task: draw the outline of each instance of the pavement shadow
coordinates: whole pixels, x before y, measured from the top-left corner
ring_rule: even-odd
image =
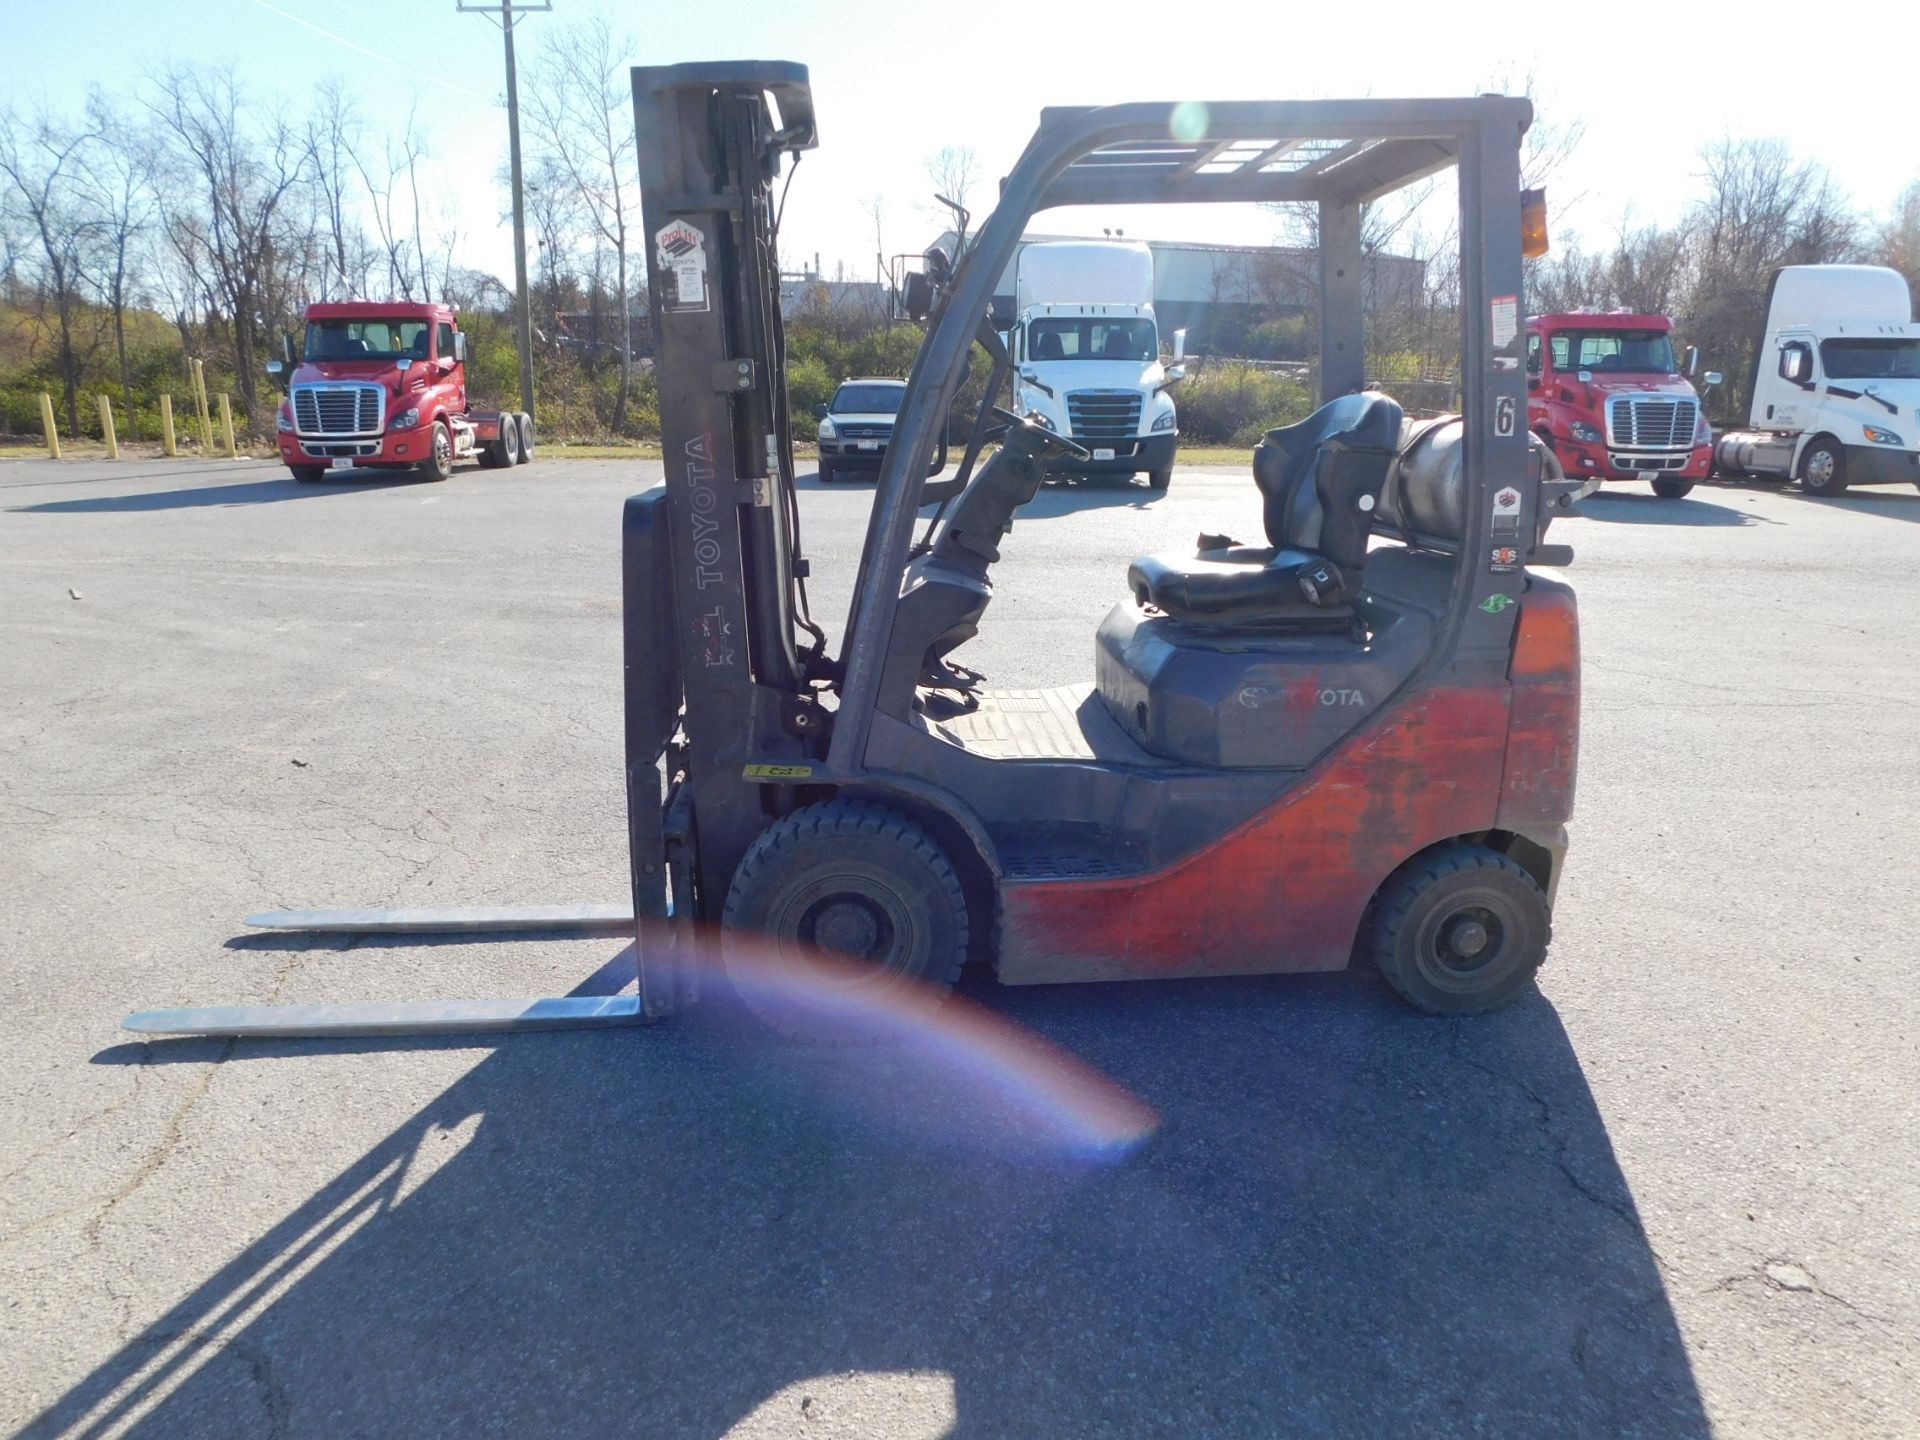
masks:
[[[1796,489],[1789,493],[1802,502],[1811,505],[1859,512],[1912,522],[1920,522],[1920,493],[1884,493],[1856,489],[1837,497],[1809,496]]]
[[[1649,494],[1628,493],[1603,489],[1579,501],[1574,512],[1579,516],[1602,522],[1712,527],[1716,526],[1739,527],[1762,523],[1760,517],[1723,505],[1690,497],[1668,499]]]
[[[942,1043],[869,1053],[769,1046],[692,1015],[649,1030],[502,1037],[492,1054],[54,1402],[24,1435],[273,1436],[446,1435],[719,1437],[751,1418],[754,1433],[851,1432],[847,1410],[903,1386],[950,1395],[958,1423],[891,1434],[1138,1436],[1325,1434],[1706,1436],[1709,1428],[1659,1271],[1569,1040],[1543,997],[1473,1022],[1433,1022],[1397,1007],[1370,978],[1331,977],[979,991],[992,1008],[1128,1087],[1164,1117],[1158,1137],[1124,1156],[1027,1147],[991,1127],[955,1141],[994,1071]],[[420,1042],[187,1042],[180,1057],[204,1062]],[[168,1044],[119,1047],[165,1058]]]
[[[96,496],[11,507],[9,512],[30,514],[131,513],[269,503],[317,497],[349,491],[431,483],[411,474],[396,476],[363,472],[344,472],[341,478],[303,484],[289,477],[193,487],[126,495]]]

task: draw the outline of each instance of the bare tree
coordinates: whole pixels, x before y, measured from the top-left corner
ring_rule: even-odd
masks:
[[[1920,180],[1908,185],[1896,202],[1892,215],[1879,232],[1875,249],[1877,261],[1900,271],[1907,277],[1911,292],[1920,296]]]
[[[81,367],[74,332],[84,278],[86,250],[94,234],[85,217],[84,170],[99,135],[87,126],[65,126],[45,112],[23,120],[9,111],[0,114],[0,173],[11,185],[12,199],[36,239],[40,293],[51,296],[56,310],[59,336],[58,360],[69,429],[79,431],[78,394]]]
[[[630,274],[630,229],[638,219],[637,170],[630,84],[625,59],[638,47],[631,37],[616,33],[605,15],[552,32],[534,68],[534,81],[522,93],[539,163],[551,174],[564,175],[585,218],[611,258],[618,320],[619,379],[611,427],[616,434],[624,430],[632,384],[632,282]]]
[[[410,109],[406,126],[399,139],[386,138],[377,163],[367,155],[365,145],[347,151],[363,186],[385,261],[389,294],[396,291],[405,299],[413,300],[416,272],[424,279],[424,259],[416,269],[419,229],[417,165],[424,152],[424,143],[416,131],[416,113]],[[410,243],[396,212],[403,176],[412,193],[415,216],[415,239]]]
[[[139,247],[155,216],[151,149],[126,116],[118,112],[98,89],[88,99],[88,125],[101,141],[89,166],[85,194],[96,232],[99,262],[95,269],[93,288],[109,309],[130,440],[140,438],[126,334],[126,316],[134,279],[133,266],[140,260]]]
[[[947,146],[926,158],[926,170],[936,195],[966,208],[968,195],[979,180],[979,164],[974,151],[968,147]],[[940,207],[938,213],[944,218],[950,218],[944,207]]]
[[[330,78],[317,87],[314,111],[305,124],[303,140],[307,169],[326,236],[329,264],[319,292],[324,296],[353,297],[363,293],[368,272],[365,238],[353,218],[355,209],[353,176],[362,171],[357,158],[366,140],[359,118],[338,78]]]
[[[246,97],[231,66],[211,70],[175,67],[158,77],[150,106],[182,172],[194,178],[200,212],[183,212],[175,221],[195,228],[231,323],[236,385],[249,418],[255,412],[258,395],[255,342],[273,266],[283,204],[305,177],[305,154],[298,138],[280,112],[257,112]]]

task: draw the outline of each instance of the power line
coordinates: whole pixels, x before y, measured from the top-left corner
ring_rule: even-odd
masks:
[[[481,101],[490,101],[490,97],[424,71],[411,64],[405,64],[367,48],[265,0],[250,0],[254,5],[301,26],[363,56],[450,91]]]

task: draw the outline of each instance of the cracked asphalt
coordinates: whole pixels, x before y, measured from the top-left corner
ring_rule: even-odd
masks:
[[[1494,1018],[1436,1023],[1400,1009],[1369,975],[1002,991],[972,979],[968,999],[1079,1058],[1160,1113],[1159,1134],[1124,1156],[1078,1142],[1071,1107],[949,1043],[831,1056],[763,1045],[700,1015],[647,1031],[434,1041],[129,1043],[116,1026],[130,1009],[186,1004],[595,992],[630,977],[631,956],[609,937],[379,943],[244,933],[241,916],[271,906],[528,903],[622,897],[617,516],[657,464],[552,461],[450,481],[295,485],[262,463],[0,461],[0,1428],[33,1436],[617,1436],[1913,1435],[1920,1432],[1920,903],[1910,882],[1920,754],[1920,494],[1880,488],[1826,503],[1762,488],[1705,487],[1671,504],[1625,486],[1555,530],[1576,547],[1585,649],[1584,739],[1574,844],[1539,993]],[[1190,469],[1165,497],[1110,487],[1048,489],[1014,528],[987,633],[962,658],[1005,685],[1061,684],[1089,673],[1093,630],[1135,553],[1258,526],[1247,476]],[[839,628],[871,489],[804,483],[816,613]]]

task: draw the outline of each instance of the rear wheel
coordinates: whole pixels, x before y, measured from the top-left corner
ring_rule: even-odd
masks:
[[[429,457],[419,465],[419,471],[425,478],[435,481],[446,481],[452,473],[453,444],[450,430],[442,420],[434,424],[430,444]]]
[[[329,472],[328,466],[303,464],[290,466],[290,471],[295,481],[303,483],[316,483],[324,480]]]
[[[1835,439],[1821,435],[1810,442],[1802,455],[1798,469],[1798,479],[1804,493],[1821,497],[1839,497],[1847,488],[1845,450]]]
[[[1676,499],[1684,497],[1694,488],[1694,482],[1685,480],[1666,478],[1652,480],[1652,488],[1656,496],[1667,499]]]
[[[936,1000],[958,977],[968,947],[968,914],[958,874],[942,847],[914,821],[883,805],[844,799],[807,806],[774,823],[753,843],[738,867],[725,905],[723,957],[729,981],[747,1008],[776,1030],[813,1039],[850,1040],[870,1038],[908,1007]]]
[[[487,442],[481,453],[482,463],[490,468],[508,468],[517,463],[519,452],[518,428],[515,416],[510,413],[502,413],[495,439]]]
[[[1417,856],[1393,875],[1377,897],[1368,941],[1374,963],[1389,985],[1411,1005],[1435,1015],[1479,1014],[1509,1002],[1527,986],[1544,959],[1551,934],[1551,918],[1544,892],[1530,873],[1506,855],[1478,843],[1453,842]]]
[[[535,440],[534,423],[531,415],[520,411],[514,417],[519,448],[519,463],[527,463],[535,457]]]

